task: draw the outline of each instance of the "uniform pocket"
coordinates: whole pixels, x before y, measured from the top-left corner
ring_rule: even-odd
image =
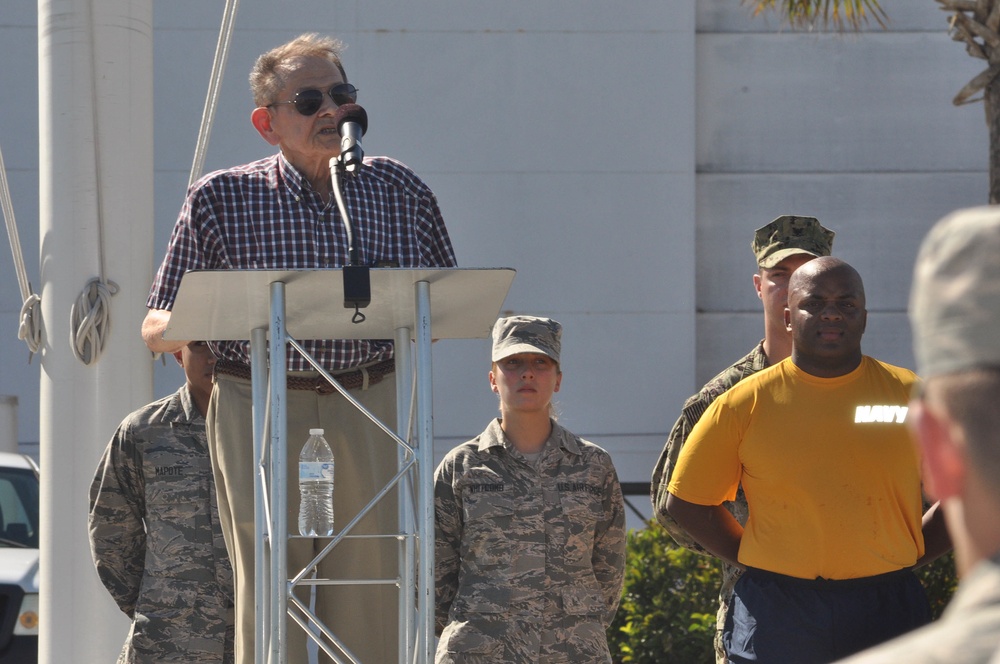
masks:
[[[577,585],[563,588],[562,592],[563,610],[569,615],[586,615],[601,616],[606,609],[602,595],[597,587],[590,587]]]
[[[565,558],[568,562],[586,564],[590,565],[594,543],[594,535],[596,523],[603,517],[603,507],[601,501],[589,493],[583,492],[576,492],[562,495],[561,502],[565,526]]]
[[[182,579],[207,583],[215,578],[215,557],[213,549],[213,528],[211,514],[211,467],[207,455],[196,455],[194,443],[184,444],[182,433],[177,439],[149,449],[144,467],[147,533],[145,571],[148,576]],[[183,453],[190,448],[190,454]]]
[[[464,502],[465,530],[462,556],[464,565],[471,565],[476,568],[502,566],[510,565],[512,553],[511,538],[516,536],[511,530],[515,510],[513,501],[509,497],[496,493],[480,493],[466,497]]]
[[[482,632],[467,621],[454,621],[445,627],[438,646],[436,658],[436,664],[465,664],[494,663],[502,661],[503,651],[503,644],[498,640]]]

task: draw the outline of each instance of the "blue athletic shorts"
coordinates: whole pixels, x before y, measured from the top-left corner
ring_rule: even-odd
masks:
[[[752,568],[746,571],[737,582],[723,632],[723,643],[731,663],[754,662],[764,664],[821,664],[834,661],[895,637],[930,622],[930,608],[922,586],[910,569],[877,576],[845,580],[801,579]]]

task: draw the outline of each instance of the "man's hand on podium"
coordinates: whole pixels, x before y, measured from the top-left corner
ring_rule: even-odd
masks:
[[[144,341],[151,351],[159,353],[172,353],[185,347],[190,342],[186,340],[164,340],[163,334],[169,322],[171,313],[169,310],[149,309],[147,314],[142,324],[141,334]]]

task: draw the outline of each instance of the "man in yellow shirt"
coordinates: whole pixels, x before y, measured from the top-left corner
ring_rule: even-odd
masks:
[[[755,231],[751,244],[758,270],[753,275],[754,290],[762,305],[764,336],[749,353],[716,375],[695,394],[685,401],[652,473],[651,494],[655,518],[679,545],[699,553],[706,553],[667,513],[668,486],[679,454],[694,426],[712,402],[740,381],[790,356],[792,343],[791,336],[783,324],[788,282],[794,270],[815,257],[830,255],[835,233],[823,226],[815,216],[781,215]],[[723,563],[716,631],[713,641],[717,664],[728,664],[722,642],[722,634],[735,584],[743,570]],[[735,500],[724,504],[741,525],[747,520],[747,505],[743,492],[738,490]]]
[[[922,588],[910,568],[941,553],[948,544],[935,509],[922,524],[920,462],[904,423],[911,389],[918,379],[911,371],[864,356],[860,347],[868,316],[862,279],[855,269],[837,258],[820,257],[798,268],[790,280],[785,323],[792,335],[791,357],[738,383],[713,403],[696,425],[679,457],[669,488],[667,507],[672,517],[709,552],[746,571],[736,585],[723,637],[729,662],[827,663],[928,622],[929,610]],[[722,505],[742,484],[750,512],[744,529]],[[925,551],[924,528],[931,528],[930,551]]]

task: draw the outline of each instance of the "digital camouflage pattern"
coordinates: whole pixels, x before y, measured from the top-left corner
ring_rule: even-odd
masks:
[[[495,362],[519,353],[540,353],[548,356],[558,364],[560,359],[562,325],[553,319],[526,315],[519,315],[501,318],[496,321],[492,330],[492,338],[493,342],[491,360]]]
[[[713,402],[737,383],[769,366],[761,341],[751,352],[713,378],[696,394],[687,399],[654,468],[651,484],[652,499],[655,518],[679,545],[701,554],[710,555],[681,528],[667,512],[668,485],[681,450],[696,423]],[[734,587],[741,574],[738,568],[720,561],[722,568],[722,583],[720,589],[715,645],[717,663],[723,664],[727,661],[722,642],[722,632]],[[745,525],[748,515],[748,506],[741,486],[739,487],[735,501],[723,503],[741,525]]]
[[[817,257],[831,255],[834,232],[823,227],[815,217],[805,216],[781,215],[768,224],[756,230],[751,247],[760,268],[772,268],[788,256],[805,253]]]
[[[553,423],[551,436],[537,461],[530,461],[514,449],[495,418],[480,436],[451,450],[435,471],[436,577],[436,630],[441,635],[435,663],[526,662],[549,664],[556,662],[611,662],[605,633],[618,607],[623,587],[625,555],[625,524],[624,503],[618,478],[609,453]]]
[[[909,314],[913,332],[915,354],[920,374],[925,380],[935,376],[984,367],[1000,367],[1000,344],[997,333],[1000,322],[1000,212],[994,205],[959,210],[940,220],[923,240],[916,261],[909,305]]]
[[[90,490],[89,534],[93,558],[99,576],[121,610],[133,620],[130,632],[118,660],[119,664],[150,664],[164,662],[233,662],[233,604],[232,573],[220,527],[203,417],[198,413],[186,385],[176,393],[133,412],[120,425],[102,457]]]

